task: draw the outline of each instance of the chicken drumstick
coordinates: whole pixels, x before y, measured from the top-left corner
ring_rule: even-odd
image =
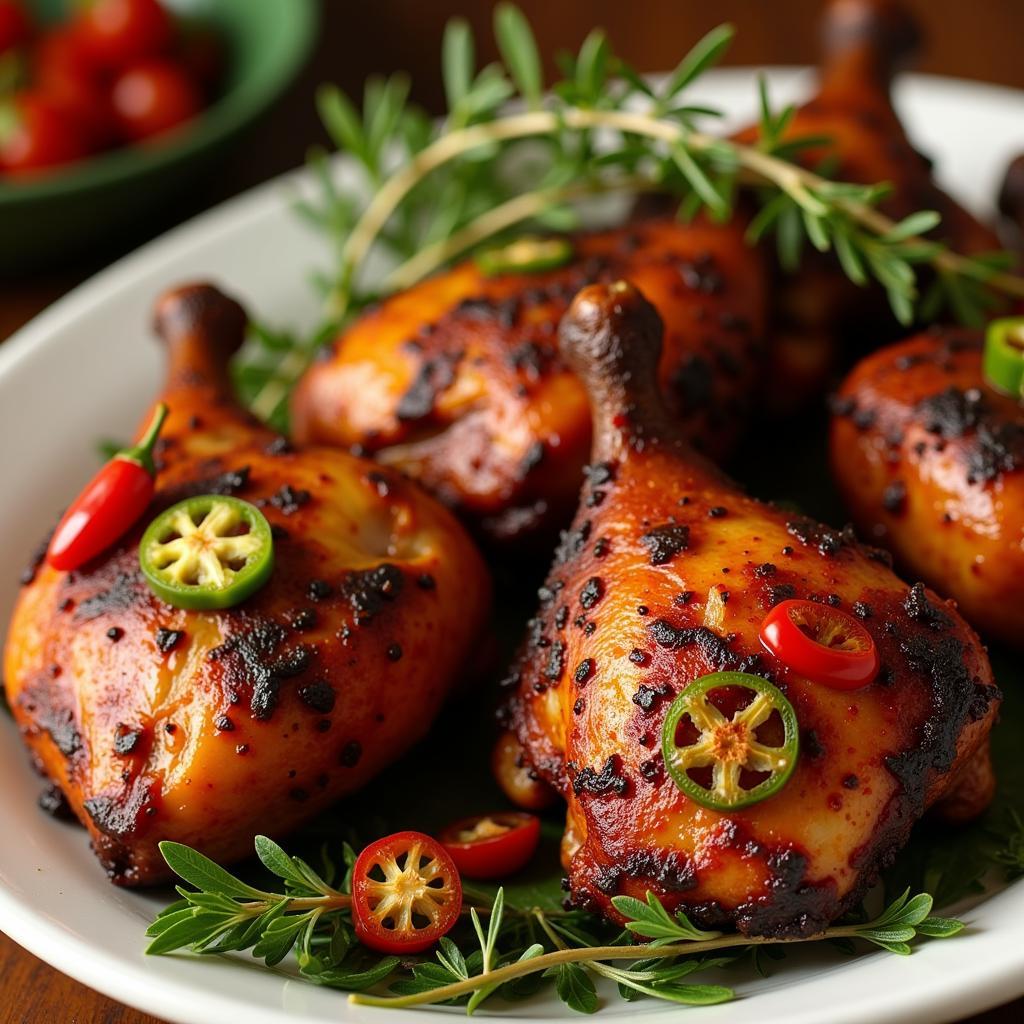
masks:
[[[398,473],[335,450],[297,450],[244,414],[232,401],[226,360],[242,340],[246,318],[238,305],[208,285],[195,285],[165,294],[156,307],[156,327],[169,349],[170,371],[163,399],[171,410],[158,452],[157,493],[146,520],[166,506],[193,494],[234,494],[261,507],[275,535],[275,570],[264,588],[229,611],[187,611],[159,601],[140,574],[138,547],[144,521],[112,549],[73,573],[39,564],[21,594],[9,630],[4,662],[7,698],[36,763],[60,788],[91,835],[96,852],[115,884],[149,884],[170,876],[156,846],[164,838],[186,843],[223,862],[251,852],[254,833],[283,834],[333,801],[357,789],[424,735],[452,683],[471,654],[488,611],[488,574],[468,537],[450,514]]]
[[[662,404],[655,380],[662,326],[654,309],[631,284],[583,289],[560,326],[563,356],[585,384],[594,414],[594,449],[577,516],[556,557],[513,674],[503,716],[531,769],[569,803],[562,853],[574,902],[614,915],[612,896],[652,893],[710,926],[734,925],[744,934],[780,937],[816,933],[857,901],[927,807],[957,793],[956,816],[982,809],[991,793],[987,738],[999,701],[983,646],[952,607],[919,584],[909,588],[853,536],[751,500],[687,445]],[[666,769],[661,738],[667,710],[698,678],[726,669],[770,679],[794,709],[801,744],[792,774],[776,793],[749,806],[719,811],[688,797]],[[763,649],[757,635],[767,612],[783,599],[810,599],[826,620],[832,610],[856,617],[876,645],[881,667],[874,682],[855,690],[836,690],[795,670]],[[710,749],[727,777],[734,735],[725,730]],[[726,726],[720,711],[706,714]]]

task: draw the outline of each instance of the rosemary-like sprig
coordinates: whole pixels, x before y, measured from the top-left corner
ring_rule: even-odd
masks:
[[[575,226],[578,200],[607,192],[659,190],[678,196],[685,216],[704,210],[721,221],[732,216],[737,188],[750,185],[762,205],[747,233],[752,244],[774,231],[784,267],[795,268],[807,242],[820,251],[834,251],[845,273],[860,286],[876,280],[886,289],[896,317],[908,324],[916,314],[936,318],[945,302],[962,321],[978,324],[997,293],[1024,299],[1024,279],[1010,272],[1007,254],[964,256],[929,235],[939,224],[938,213],[924,210],[896,223],[877,209],[888,187],[837,182],[795,162],[801,152],[828,144],[822,137],[791,139],[785,134],[796,108],[774,112],[762,81],[759,142],[751,146],[714,135],[699,125],[719,112],[685,103],[685,90],[722,57],[734,35],[731,26],[719,26],[697,44],[657,89],[613,53],[604,32],[592,30],[576,55],[561,60],[563,76],[544,93],[539,53],[528,23],[517,7],[505,2],[495,8],[495,36],[504,61],[476,70],[473,37],[462,19],[450,21],[444,37],[442,68],[448,103],[448,115],[437,124],[408,100],[408,81],[400,75],[368,82],[361,113],[338,89],[326,88],[319,95],[320,113],[338,149],[351,155],[364,174],[363,190],[340,189],[322,152],[311,163],[323,189],[320,201],[299,206],[308,218],[328,231],[337,248],[337,266],[322,283],[326,294],[324,328],[311,340],[263,332],[240,367],[240,388],[258,416],[281,424],[282,403],[323,340],[369,302],[422,279],[480,245],[526,221],[557,229]],[[394,264],[375,287],[364,268],[378,251]],[[932,269],[937,286],[920,302],[917,273],[923,265]]]
[[[959,921],[929,916],[933,901],[926,893],[911,898],[908,890],[869,923],[840,924],[814,936],[780,940],[751,938],[696,928],[681,911],[671,915],[650,892],[645,901],[622,895],[612,900],[626,927],[618,934],[599,918],[577,911],[553,913],[534,907],[511,907],[500,888],[492,898],[468,888],[470,932],[479,947],[466,955],[451,937],[441,938],[434,958],[410,963],[372,953],[357,943],[351,920],[351,871],[355,856],[347,845],[343,851],[346,869],[341,876],[325,852],[321,872],[262,836],[256,838],[256,852],[265,868],[284,882],[283,892],[271,892],[251,886],[189,847],[165,841],[159,848],[171,869],[195,888],[178,887],[181,900],[160,913],[148,929],[151,955],[187,948],[205,954],[245,950],[274,968],[294,947],[301,976],[314,983],[349,991],[353,1002],[396,1008],[463,1001],[469,1014],[497,991],[509,998],[522,998],[536,985],[553,980],[556,994],[573,1009],[592,1013],[599,1005],[592,975],[615,981],[623,998],[652,997],[688,1005],[703,1005],[731,1000],[733,990],[716,984],[695,984],[683,979],[767,946],[773,949],[790,943],[859,939],[898,954],[909,955],[914,937],[948,937],[962,929]],[[391,978],[390,994],[369,992]],[[729,950],[729,956],[708,956]]]

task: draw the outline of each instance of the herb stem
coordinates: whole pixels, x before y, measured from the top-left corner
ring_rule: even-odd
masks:
[[[503,203],[477,218],[461,230],[423,249],[386,276],[382,289],[385,293],[408,287],[479,243],[514,225],[539,214],[551,206],[595,195],[622,192],[632,193],[652,189],[652,183],[636,176],[608,182],[593,180],[566,186],[558,186],[521,194]]]
[[[820,941],[826,939],[857,937],[861,925],[834,926],[813,936],[780,939],[755,937],[751,938],[736,934],[708,940],[668,945],[646,944],[626,946],[580,947],[561,948],[528,960],[518,961],[490,971],[485,978],[479,975],[425,992],[396,996],[378,996],[367,993],[351,993],[348,998],[351,1004],[396,1008],[430,1004],[460,997],[476,990],[484,984],[494,987],[523,976],[563,964],[607,960],[635,960],[673,957],[734,947],[767,944],[794,944]],[[541,914],[537,920],[549,935]]]
[[[322,912],[350,908],[352,900],[350,895],[338,892],[333,892],[322,896],[308,897],[285,897],[281,900],[267,901],[257,901],[237,904],[246,917],[255,917],[271,909],[279,902],[286,902],[288,912],[299,912],[316,910]]]
[[[460,154],[496,142],[554,133],[564,127],[580,130],[605,128],[643,136],[671,145],[682,145],[695,152],[728,147],[740,166],[761,181],[778,186],[811,213],[822,214],[825,207],[813,196],[814,190],[832,184],[821,176],[760,149],[692,130],[674,122],[633,111],[587,109],[571,106],[557,112],[535,111],[511,115],[446,134],[422,150],[404,167],[387,180],[368,205],[342,251],[342,280],[348,280],[367,256],[377,236],[409,191],[425,176]],[[851,219],[876,235],[883,236],[896,226],[894,221],[869,205],[838,196],[834,201]],[[1024,278],[1004,273],[986,274],[987,283],[1017,297],[1024,297]],[[947,250],[940,250],[932,260],[937,267],[960,274],[974,261]],[[924,242],[918,235],[905,241]]]

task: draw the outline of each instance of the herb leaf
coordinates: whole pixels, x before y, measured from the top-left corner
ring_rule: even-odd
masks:
[[[587,972],[579,963],[562,963],[554,968],[556,991],[560,999],[569,1007],[579,1013],[590,1014],[596,1012],[600,1004],[593,981]]]
[[[158,844],[161,854],[168,865],[178,876],[203,891],[218,893],[226,896],[243,898],[262,899],[267,895],[241,881],[211,860],[192,848],[175,842],[165,841]]]

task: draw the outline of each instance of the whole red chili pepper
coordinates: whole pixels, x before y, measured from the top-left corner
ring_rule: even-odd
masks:
[[[53,535],[47,553],[47,560],[53,568],[64,571],[74,570],[107,549],[127,532],[148,507],[154,491],[155,466],[152,452],[168,412],[167,405],[159,403],[139,444],[120,451],[95,475],[64,514]]]

